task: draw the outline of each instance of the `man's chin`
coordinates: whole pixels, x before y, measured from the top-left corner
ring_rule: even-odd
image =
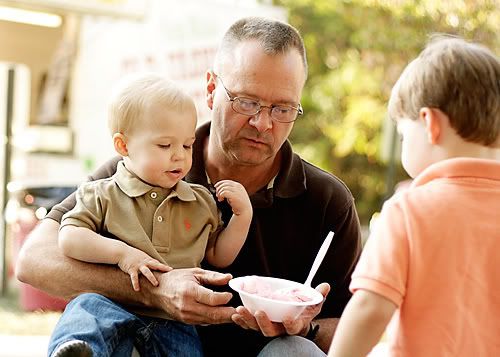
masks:
[[[268,152],[264,152],[257,150],[252,149],[252,150],[248,149],[249,152],[242,152],[240,151],[232,152],[232,157],[235,162],[240,165],[249,166],[254,166],[262,164],[271,158]]]
[[[241,141],[230,145],[226,145],[224,149],[227,156],[233,163],[237,165],[250,166],[254,166],[259,165],[269,160],[273,157],[272,151],[270,146],[266,145],[247,145],[246,141],[242,142]]]

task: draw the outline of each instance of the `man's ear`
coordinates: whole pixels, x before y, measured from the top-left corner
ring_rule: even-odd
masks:
[[[122,133],[116,133],[114,134],[113,135],[113,141],[114,147],[116,152],[122,156],[128,156],[128,151],[127,147],[126,138]]]
[[[216,76],[213,72],[212,70],[208,70],[206,74],[206,79],[207,81],[206,86],[206,100],[207,104],[210,109],[213,109],[213,95],[214,95],[213,91],[215,90],[216,84]]]
[[[419,120],[422,120],[425,126],[429,143],[434,145],[438,143],[440,139],[442,133],[443,125],[442,121],[444,118],[442,117],[443,113],[439,110],[434,108],[424,107],[419,110]]]

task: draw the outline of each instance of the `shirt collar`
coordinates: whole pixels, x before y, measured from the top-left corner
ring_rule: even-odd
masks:
[[[273,188],[275,179],[276,179],[276,176],[274,176],[269,182],[266,188],[266,189],[270,189]],[[207,182],[210,186],[214,186],[213,185],[207,172],[205,170],[205,174]]]
[[[441,178],[458,178],[463,177],[495,180],[500,181],[500,161],[482,159],[466,158],[454,158],[437,162],[431,165],[415,178],[410,187],[415,187],[423,185],[434,179]]]
[[[124,162],[120,161],[117,166],[117,170],[113,177],[113,178],[121,190],[128,196],[132,198],[141,196],[151,191],[161,191],[167,195],[167,197],[177,197],[183,201],[192,201],[196,200],[195,196],[189,184],[183,181],[179,181],[172,189],[167,189],[150,185],[140,179],[126,168]]]

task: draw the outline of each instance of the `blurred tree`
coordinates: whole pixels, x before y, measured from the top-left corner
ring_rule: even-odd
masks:
[[[387,102],[392,87],[406,64],[419,53],[432,33],[445,33],[458,35],[485,44],[497,53],[500,48],[500,0],[455,0],[451,1],[421,0],[275,0],[275,4],[288,8],[290,23],[300,30],[306,44],[309,66],[309,77],[303,94],[302,103],[306,114],[296,122],[291,138],[294,147],[303,157],[344,180],[354,195],[362,222],[366,224],[373,213],[379,210],[384,199],[392,193],[394,183],[407,178],[398,161],[392,170],[383,152],[383,141],[388,152],[392,135],[383,135],[384,122],[388,128],[393,124],[385,120]]]

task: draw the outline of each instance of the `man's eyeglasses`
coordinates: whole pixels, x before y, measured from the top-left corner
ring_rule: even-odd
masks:
[[[303,110],[299,102],[297,107],[286,105],[274,105],[266,106],[262,105],[257,101],[253,99],[244,97],[239,97],[231,95],[224,85],[221,78],[217,76],[223,88],[228,99],[231,103],[232,109],[237,113],[245,115],[254,116],[261,112],[264,108],[268,108],[272,119],[278,122],[285,123],[289,123],[295,121],[299,115],[303,115]]]

